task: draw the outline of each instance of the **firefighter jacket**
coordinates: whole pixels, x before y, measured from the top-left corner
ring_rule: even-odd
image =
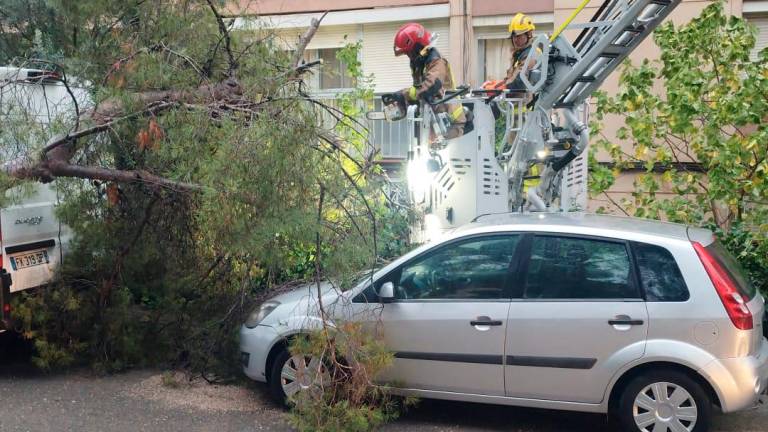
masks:
[[[506,77],[504,81],[504,87],[510,90],[509,96],[515,98],[522,98],[526,106],[533,100],[533,94],[527,91],[524,84],[520,78],[520,73],[532,47],[530,41],[527,46],[517,49],[513,48],[511,66],[507,71]],[[540,182],[540,169],[538,165],[534,163],[528,171],[524,180],[523,187],[523,193],[525,194],[529,188],[536,187]],[[510,133],[508,138],[509,140],[508,145],[512,145],[516,137],[517,133]],[[523,105],[523,113],[528,110]]]
[[[430,102],[442,99],[445,95],[446,90],[455,90],[455,84],[449,63],[446,59],[441,56],[437,49],[430,47],[425,54],[412,60],[410,65],[413,79],[413,86],[400,91],[408,104],[417,104],[419,100],[423,99]],[[462,104],[457,100],[452,100],[434,107],[435,113],[447,113],[451,121],[452,125],[445,138],[450,139],[463,135],[465,125],[467,121]]]
[[[531,43],[521,49],[512,49],[512,58],[511,65],[507,72],[505,80],[505,85],[510,91],[510,97],[524,98],[526,104],[532,100],[533,95],[526,91],[525,87],[520,78],[520,73],[531,49]]]

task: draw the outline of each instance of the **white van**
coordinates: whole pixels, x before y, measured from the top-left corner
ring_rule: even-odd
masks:
[[[0,210],[0,243],[2,247],[2,267],[11,274],[13,283],[10,289],[11,293],[48,284],[53,276],[56,268],[62,260],[64,250],[61,245],[66,245],[71,235],[71,230],[56,218],[55,208],[59,201],[53,185],[41,185],[34,188],[31,196],[25,197],[22,203]]]
[[[50,184],[34,184],[8,207],[0,209],[0,280],[2,284],[0,291],[0,333],[10,328],[11,297],[21,291],[46,285],[54,278],[58,267],[62,262],[72,231],[57,219],[55,212],[59,199],[54,182]],[[13,142],[19,135],[14,136],[10,126],[21,116],[28,116],[34,124],[38,125],[43,133],[58,117],[75,115],[74,104],[70,95],[57,74],[41,70],[10,67],[0,67],[0,147],[1,163],[9,163],[20,155],[13,152],[21,146],[14,146]],[[81,110],[87,103],[87,93],[81,88],[70,88],[77,99]],[[8,190],[5,195],[19,194],[19,190]]]

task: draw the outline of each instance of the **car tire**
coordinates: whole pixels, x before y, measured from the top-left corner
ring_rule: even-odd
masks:
[[[268,382],[271,396],[279,405],[287,406],[288,404],[287,398],[282,386],[281,375],[282,368],[291,356],[287,349],[282,349],[276,356],[272,364],[272,369],[270,373]]]
[[[293,355],[286,349],[282,349],[276,356],[273,362],[268,381],[271,395],[275,401],[282,405],[289,406],[289,398],[285,390],[293,388],[295,392],[316,391],[323,392],[323,387],[332,381],[328,366],[317,358],[298,355]],[[287,376],[286,371],[291,371]],[[290,376],[294,379],[285,378]]]
[[[614,419],[619,423],[621,431],[645,432],[684,429],[674,429],[660,426],[676,422],[689,432],[705,432],[709,429],[712,412],[712,403],[706,392],[696,380],[681,372],[669,370],[649,372],[632,379],[623,390],[613,413]]]

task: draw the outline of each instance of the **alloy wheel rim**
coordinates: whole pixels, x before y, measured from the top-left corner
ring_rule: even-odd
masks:
[[[323,389],[330,381],[330,374],[326,366],[319,358],[310,356],[298,355],[294,355],[286,360],[281,370],[280,378],[283,391],[289,399],[295,398],[298,394],[307,392],[313,395],[321,394]]]
[[[633,403],[632,410],[633,417],[636,425],[641,432],[691,432],[696,425],[698,414],[697,406],[692,395],[680,385],[667,382],[656,382],[647,386],[637,394]]]

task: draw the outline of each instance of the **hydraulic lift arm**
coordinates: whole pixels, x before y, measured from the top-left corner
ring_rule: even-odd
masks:
[[[500,162],[508,176],[510,188],[509,199],[510,210],[519,210],[526,201],[528,209],[543,211],[554,207],[556,199],[561,195],[562,171],[587,148],[589,136],[588,128],[580,119],[578,111],[618,65],[668,16],[681,0],[605,0],[589,22],[584,24],[570,24],[591,0],[585,0],[552,36],[540,35],[536,37],[521,75],[527,90],[536,95],[535,103],[527,114],[522,128],[509,151],[501,155]],[[523,180],[532,165],[542,161],[535,159],[537,155],[546,154],[539,184],[523,195]],[[573,45],[563,35],[565,29],[583,29]],[[560,111],[561,125],[551,125],[551,119],[555,111]]]
[[[662,22],[682,0],[605,0],[597,9],[589,23],[573,24],[574,18],[589,5],[590,0],[583,0],[572,16],[551,35],[537,35],[519,74],[522,84],[506,90],[495,88],[471,91],[471,95],[456,100],[462,104],[466,119],[463,135],[444,140],[448,124],[434,108],[434,103],[444,103],[467,92],[466,88],[446,93],[446,99],[439,101],[423,101],[419,104],[388,111],[389,107],[403,105],[386,96],[382,100],[386,106],[383,113],[368,113],[369,120],[406,118],[408,147],[406,177],[410,203],[418,215],[412,228],[412,241],[419,243],[432,239],[441,233],[469,222],[484,214],[521,211],[558,211],[583,210],[586,205],[586,163],[582,155],[589,142],[585,103],[622,61]],[[502,149],[497,148],[495,116],[504,115],[506,125]],[[581,33],[572,45],[564,36],[564,31],[580,29]],[[526,181],[535,177],[533,166],[538,170],[539,184],[526,189]],[[508,97],[521,94],[523,88],[531,97]]]

